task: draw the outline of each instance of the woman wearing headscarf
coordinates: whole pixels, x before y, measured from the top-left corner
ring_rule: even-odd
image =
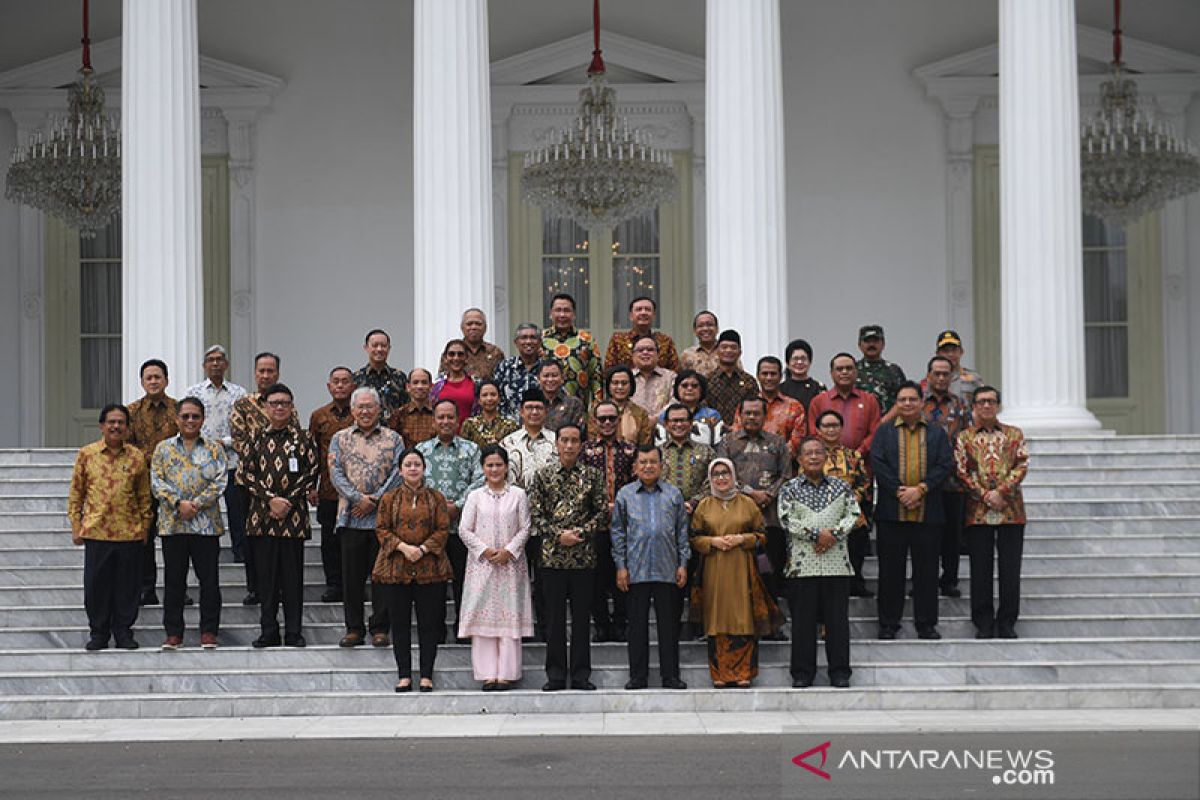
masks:
[[[380,498],[376,527],[380,548],[371,578],[373,585],[381,586],[391,620],[393,649],[399,677],[395,692],[411,692],[411,608],[416,607],[420,660],[420,692],[433,691],[432,675],[439,637],[444,625],[446,583],[453,578],[452,568],[445,549],[450,523],[445,496],[425,484],[425,458],[418,450],[408,448],[400,456],[401,485]]]
[[[508,454],[501,446],[493,444],[483,448],[480,459],[486,483],[468,495],[459,526],[459,534],[469,553],[464,577],[463,608],[460,616],[458,637],[471,637],[474,678],[483,682],[483,691],[504,691],[522,676],[521,637],[533,635],[530,584],[524,550],[530,531],[530,510],[524,490],[508,483]]]
[[[757,504],[739,491],[734,463],[727,458],[716,458],[710,464],[708,470],[711,494],[699,503],[692,517],[692,548],[702,555],[702,598],[704,626],[708,641],[709,663],[714,688],[749,687],[758,670],[758,637],[768,634],[782,623],[781,613],[763,586],[756,567],[755,548],[765,544],[765,521]]]

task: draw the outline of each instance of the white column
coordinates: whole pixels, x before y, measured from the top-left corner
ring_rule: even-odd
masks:
[[[978,363],[975,357],[974,298],[973,201],[974,115],[978,102],[978,97],[944,98],[942,102],[946,117],[947,159],[946,179],[948,326],[957,331],[964,340],[963,363],[974,366]]]
[[[762,354],[780,354],[788,341],[784,139],[778,0],[706,0],[706,73],[705,132],[707,257],[705,282],[709,308],[717,314],[723,327],[740,331],[747,363],[753,364]]]
[[[257,341],[254,316],[255,287],[256,171],[255,166],[257,109],[227,109],[224,114],[228,123],[229,170],[231,179],[230,216],[230,342],[205,341],[203,345],[222,344],[228,348],[233,366],[231,375],[249,375],[253,368],[254,345]]]
[[[45,328],[44,245],[43,213],[29,206],[19,205],[18,253],[22,315],[20,325],[20,445],[24,447],[41,447],[44,441],[45,368],[44,351]],[[13,110],[12,115],[17,125],[18,143],[24,147],[34,134],[45,129],[46,113],[40,110]]]
[[[198,379],[203,348],[203,295],[200,228],[200,147],[197,12],[196,0],[124,0],[122,62],[123,369],[125,399],[130,401],[141,395],[137,367],[148,358],[162,358],[170,368],[171,384],[175,392]]]
[[[1079,124],[1074,0],[999,0],[1000,99],[1002,359],[1005,420],[1031,431],[1085,431],[1099,429],[1099,423],[1086,407],[1085,362],[1082,272]]]
[[[446,339],[460,336],[460,312],[472,306],[482,309],[491,321],[495,316],[492,224],[490,89],[487,0],[414,0],[414,228],[413,365],[435,370]],[[503,341],[507,338],[492,330]]]

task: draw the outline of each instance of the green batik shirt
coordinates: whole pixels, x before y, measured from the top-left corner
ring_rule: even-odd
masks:
[[[895,403],[899,386],[907,380],[904,372],[900,366],[882,359],[875,361],[869,361],[864,358],[857,362],[858,377],[856,383],[857,387],[870,392],[879,400],[882,414],[887,414]]]
[[[553,326],[542,331],[542,345],[545,355],[554,358],[563,365],[564,393],[578,398],[584,403],[585,409],[602,399],[601,359],[597,353],[594,340],[590,331],[573,329],[560,335]]]
[[[419,443],[416,448],[426,459],[426,484],[439,492],[461,511],[465,505],[467,495],[473,490],[483,485],[484,481],[480,459],[480,448],[475,443],[456,436],[448,443],[444,443],[437,437]],[[450,533],[456,536],[458,531],[458,515],[451,520]]]

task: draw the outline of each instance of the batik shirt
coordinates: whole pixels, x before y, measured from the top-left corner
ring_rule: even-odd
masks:
[[[745,493],[755,490],[764,491],[773,498],[777,498],[780,487],[790,475],[791,465],[791,453],[782,437],[761,431],[756,437],[742,430],[732,432],[723,439],[716,449],[717,456],[728,458],[734,463],[739,483],[739,490]],[[768,527],[778,527],[775,503],[771,502],[763,511]]]
[[[514,420],[518,420],[522,396],[526,391],[539,387],[537,377],[538,361],[527,368],[518,354],[505,359],[496,367],[493,378],[500,388],[501,400],[500,413]],[[567,368],[564,361],[564,378]]]
[[[230,426],[234,449],[238,455],[238,467],[234,477],[236,482],[242,485],[246,484],[240,463],[246,456],[247,450],[256,435],[270,426],[270,421],[267,414],[266,401],[258,391],[244,396],[235,403],[230,418]],[[288,426],[300,429],[298,414],[293,406]]]
[[[672,394],[676,373],[670,370],[657,366],[653,371],[648,374],[639,371],[635,373],[635,387],[631,400],[645,410],[650,418],[656,418],[672,401]]]
[[[341,407],[332,402],[315,410],[310,417],[309,433],[318,451],[320,465],[318,489],[318,501],[337,501],[338,494],[330,479],[328,454],[331,441],[335,433],[354,424],[349,405]]]
[[[715,343],[711,350],[706,350],[697,344],[684,349],[680,355],[680,371],[691,369],[696,371],[708,378],[719,369],[720,364]],[[740,358],[736,366],[741,371],[742,365]]]
[[[1024,524],[1026,519],[1021,486],[1028,469],[1028,451],[1021,428],[999,423],[991,429],[973,425],[958,434],[954,452],[957,474],[966,491],[966,514],[965,525],[1007,525]],[[982,501],[983,493],[995,489],[1008,501],[1006,507],[998,511],[990,509]]]
[[[472,350],[470,344],[466,343],[467,356],[465,362],[465,372],[478,380],[493,378],[495,369],[505,358],[503,350],[491,343],[484,341],[477,350]],[[446,359],[443,355],[439,363],[439,373],[444,375],[448,372]]]
[[[688,516],[684,507],[684,499],[679,489],[661,480],[650,488],[639,480],[620,489],[617,494],[610,526],[612,539],[612,554],[617,570],[628,570],[630,583],[658,582],[675,583],[677,568],[687,565],[691,553],[688,537]]]
[[[595,439],[589,440],[583,444],[579,459],[583,463],[596,468],[604,476],[606,500],[609,505],[614,503],[616,491],[633,480],[633,468],[637,452],[635,446],[614,437],[612,440]]]
[[[596,468],[580,463],[570,468],[554,463],[538,471],[532,480],[528,493],[534,535],[541,538],[541,567],[552,569],[590,569],[596,566],[595,536],[604,529],[608,519],[608,503],[605,493],[603,476]],[[584,542],[573,546],[566,546],[559,542],[559,532],[571,528],[578,528]]]
[[[104,441],[100,440],[80,449],[74,466],[68,500],[68,516],[73,531],[85,539],[112,541],[137,541],[145,536],[151,520],[151,496],[148,461],[140,450],[125,442],[116,456],[107,451]]]
[[[931,392],[924,393],[923,406],[923,416],[929,424],[944,431],[953,450],[959,432],[971,424],[971,416],[968,407],[959,397],[949,392],[940,398]],[[953,474],[942,487],[946,491],[961,492],[961,486]]]
[[[399,473],[400,456],[404,448],[400,435],[378,424],[367,432],[357,425],[336,432],[331,439],[326,459],[329,478],[338,497],[337,527],[369,530],[375,528],[378,503],[374,512],[358,517],[351,515],[351,507],[365,496],[374,497],[378,502],[386,492],[398,486],[401,480]]]
[[[159,443],[178,433],[176,418],[177,400],[165,395],[157,400],[151,400],[147,395],[129,405],[129,432],[128,443],[138,448],[149,460]]]
[[[295,425],[288,425],[280,429],[268,428],[259,432],[246,448],[241,469],[250,498],[246,529],[247,536],[269,536],[282,538],[307,539],[312,536],[307,499],[308,492],[315,487],[318,474],[317,452],[307,433]],[[269,500],[273,497],[281,497],[291,502],[291,509],[281,520],[270,516]]]
[[[865,461],[859,452],[839,444],[827,449],[827,458],[823,469],[825,475],[838,478],[850,486],[860,507],[860,515],[855,528],[867,527],[870,523],[867,514],[872,495],[873,481],[867,469]]]
[[[697,443],[691,438],[681,445],[669,438],[661,445],[663,464],[663,480],[677,487],[683,495],[685,500],[697,502],[710,493],[708,474],[708,466],[716,455],[714,449],[707,444]]]
[[[592,335],[589,331],[572,329],[559,333],[553,326],[542,331],[542,346],[545,354],[558,360],[563,366],[564,389],[567,393],[580,399],[588,408],[602,397],[601,363]]]
[[[386,425],[390,422],[392,414],[410,400],[407,390],[407,377],[403,371],[392,368],[386,364],[381,370],[373,369],[369,363],[352,374],[357,387],[367,386],[373,388],[378,392],[381,402],[381,423]]]
[[[502,439],[501,445],[509,455],[509,482],[528,490],[528,483],[539,470],[557,461],[556,438],[554,433],[543,428],[536,437],[531,437],[527,430],[523,428]]]
[[[760,395],[760,388],[755,378],[740,370],[729,373],[719,370],[708,378],[708,386],[707,403],[719,413],[726,427],[733,427],[742,400],[748,397],[754,397]]]
[[[766,401],[766,415],[763,425],[763,430],[781,437],[787,442],[791,454],[794,459],[801,443],[807,434],[806,417],[803,405],[798,401],[779,392],[772,400]],[[740,409],[735,420],[734,429],[739,430],[742,426]]]
[[[882,359],[871,361],[864,358],[856,362],[858,373],[856,386],[872,393],[879,402],[882,414],[886,414],[894,405],[899,386],[907,380],[903,369],[895,364]]]
[[[231,426],[231,419],[233,408],[236,402],[248,393],[243,387],[227,381],[219,388],[214,385],[209,378],[188,388],[184,396],[198,397],[205,405],[205,418],[201,430],[201,436],[207,440],[220,442],[226,447],[226,458],[228,469],[232,470],[236,468],[238,461],[238,454],[233,445]]]
[[[784,572],[786,578],[854,575],[854,571],[850,563],[846,541],[848,534],[856,527],[860,514],[860,508],[849,486],[838,478],[823,475],[819,483],[815,484],[803,476],[790,480],[782,487],[779,497],[779,515],[781,523],[787,532],[787,561]],[[815,547],[820,530],[832,529],[837,543],[821,554],[816,553]]]
[[[406,448],[415,448],[418,444],[434,437],[436,433],[432,406],[428,404],[419,404],[414,400],[405,404],[394,412],[386,425],[400,434]]]
[[[568,395],[561,388],[554,398],[547,401],[547,411],[544,427],[555,433],[562,427],[569,423],[584,426],[585,410],[583,402],[575,397]],[[586,436],[586,430],[581,432]]]
[[[499,444],[504,437],[519,429],[519,424],[502,413],[492,420],[487,420],[481,415],[473,416],[464,421],[460,433],[463,438],[473,442],[481,448],[494,444]]]
[[[151,464],[151,484],[153,493],[159,502],[158,536],[185,534],[219,537],[225,531],[218,501],[224,491],[228,478],[224,447],[218,442],[197,438],[189,452],[181,436],[177,435],[160,443],[154,452]],[[185,520],[179,516],[178,503],[186,500],[196,505],[198,512],[191,520]]]
[[[608,370],[617,365],[623,365],[632,367],[633,344],[636,338],[641,338],[642,334],[635,334],[632,330],[615,332],[610,340],[604,360],[604,369]],[[657,343],[659,352],[658,365],[664,369],[675,372],[680,369],[678,352],[672,338],[667,334],[661,331],[656,331],[651,334]]]
[[[448,444],[435,437],[418,445],[417,449],[426,458],[426,484],[440,493],[457,507],[459,514],[451,516],[450,533],[457,536],[459,518],[469,493],[484,483],[479,447],[475,443],[456,436]]]

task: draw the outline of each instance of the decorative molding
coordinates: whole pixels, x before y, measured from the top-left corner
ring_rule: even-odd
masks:
[[[580,67],[582,83],[583,68],[593,47],[592,31],[585,32],[493,62],[490,67],[490,76],[493,87],[527,85],[556,75],[565,70]],[[705,72],[704,59],[609,31],[601,28],[601,41],[606,63],[649,75],[667,82],[703,82]]]
[[[42,307],[43,299],[41,293],[31,292],[26,292],[22,298],[22,310],[24,318],[28,320],[33,320],[40,319],[42,315]]]

